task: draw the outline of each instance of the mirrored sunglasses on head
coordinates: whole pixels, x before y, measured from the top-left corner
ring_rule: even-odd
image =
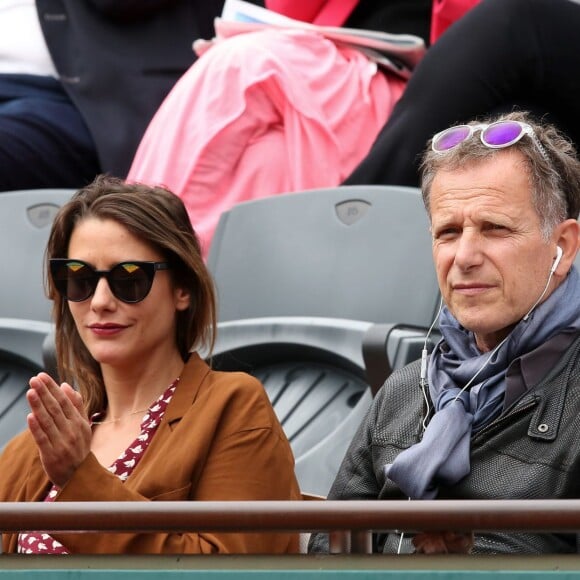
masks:
[[[482,143],[488,148],[497,149],[508,147],[519,141],[522,137],[526,135],[530,136],[546,160],[548,160],[547,153],[535,134],[533,128],[528,124],[520,121],[512,120],[498,121],[490,124],[460,125],[454,126],[437,133],[433,138],[431,142],[431,147],[434,152],[443,153],[452,149],[469,139],[478,131]]]
[[[82,260],[63,259],[53,259],[49,260],[51,277],[57,291],[67,300],[75,302],[81,302],[91,297],[94,293],[101,277],[105,277],[111,291],[116,298],[127,303],[136,303],[144,300],[151,290],[156,271],[169,269],[169,264],[165,262],[141,261],[128,261],[117,264],[108,270],[98,270]]]

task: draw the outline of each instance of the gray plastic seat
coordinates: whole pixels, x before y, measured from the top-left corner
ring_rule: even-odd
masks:
[[[0,193],[0,240],[4,249],[3,256],[2,281],[0,285],[0,317],[4,317],[46,321],[50,321],[50,303],[45,296],[43,278],[43,259],[47,240],[54,217],[62,204],[69,200],[75,190],[69,189],[42,189],[38,190],[25,190]]]
[[[42,349],[43,343],[51,329],[51,324],[47,322],[16,319],[0,318],[0,450],[14,436],[27,427],[26,419],[29,409],[25,396],[27,390],[29,378],[44,368]]]
[[[415,188],[387,186],[344,186],[275,196],[237,205],[221,217],[210,248],[208,265],[215,278],[219,297],[219,319],[223,321],[266,316],[311,316],[334,317],[375,322],[401,322],[423,326],[430,323],[438,305],[438,289],[432,261],[429,227],[419,190]]]
[[[218,342],[212,358],[213,367],[220,370],[243,370],[259,378],[267,391],[296,456],[301,456],[338,427],[344,418],[358,403],[368,389],[360,345],[371,323],[338,319],[299,317],[272,317],[220,323]],[[321,491],[309,489],[313,494]]]
[[[369,384],[374,380],[374,392],[387,365],[383,365],[370,380],[363,355],[363,345],[377,323],[382,323],[380,348],[389,353],[390,367],[397,368],[415,356],[425,336],[419,329],[430,326],[438,306],[438,289],[432,261],[429,229],[419,190],[407,187],[353,186],[280,195],[237,205],[221,217],[210,249],[208,264],[216,282],[219,300],[218,338],[213,363],[217,369],[248,371],[262,380],[291,443],[296,459],[296,472],[303,491],[326,495],[349,443],[373,397]],[[393,324],[411,325],[407,330]]]
[[[392,369],[399,368],[418,357],[424,342],[425,333],[413,328],[334,318],[304,317],[268,317],[223,322],[218,325],[218,338],[211,365],[218,370],[241,370],[254,375],[262,382],[292,447],[296,460],[296,473],[301,489],[323,496],[327,495],[348,445],[368,409],[374,394]],[[384,371],[383,363],[390,369],[374,383],[369,371],[363,347],[368,341],[373,348],[384,349],[376,355],[382,359],[378,371]],[[380,345],[376,344],[376,336],[380,337]]]
[[[50,301],[45,297],[43,275],[43,261],[46,244],[53,220],[60,206],[71,198],[73,189],[43,189],[39,190],[25,190],[0,193],[0,240],[5,250],[3,254],[2,280],[0,284],[0,449],[14,435],[26,428],[26,416],[29,410],[25,397],[29,378],[43,369],[42,344],[50,328]]]

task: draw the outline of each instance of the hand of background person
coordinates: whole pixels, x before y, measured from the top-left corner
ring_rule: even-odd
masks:
[[[473,546],[474,540],[473,533],[439,532],[428,532],[416,534],[413,538],[416,553],[433,554],[450,554],[454,553],[458,554],[462,553],[466,554],[470,552]]]
[[[218,40],[215,38],[210,40],[204,39],[198,39],[193,42],[192,48],[197,57],[201,57],[201,56],[215,45]]]
[[[61,488],[65,485],[78,467],[90,452],[92,434],[90,424],[86,416],[81,395],[65,382],[59,386],[47,373],[40,373],[29,380],[30,388],[26,395],[31,411],[27,417],[28,427],[36,443],[44,469],[51,482]]]

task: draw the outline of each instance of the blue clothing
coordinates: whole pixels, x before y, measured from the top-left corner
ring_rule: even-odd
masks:
[[[58,187],[73,188],[89,183],[99,171],[99,163],[94,142],[81,114],[70,99],[59,81],[51,77],[2,74],[0,78],[0,190],[8,190]]]

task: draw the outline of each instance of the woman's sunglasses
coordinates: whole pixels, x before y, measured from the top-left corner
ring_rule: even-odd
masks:
[[[101,277],[105,277],[111,291],[116,298],[127,303],[137,303],[145,299],[151,289],[156,271],[169,269],[169,264],[165,262],[135,261],[128,261],[117,264],[109,270],[97,270],[87,263],[79,260],[63,259],[50,259],[50,272],[54,285],[59,293],[69,301],[78,302],[84,301],[93,295]]]
[[[469,125],[457,125],[444,130],[438,133],[433,137],[431,145],[433,151],[439,153],[443,153],[452,149],[473,136],[476,131],[480,131],[480,140],[487,148],[503,148],[508,147],[516,143],[525,135],[529,135],[540,151],[546,160],[548,160],[547,153],[535,134],[531,126],[524,122],[508,120],[509,121],[500,121],[489,124]]]

